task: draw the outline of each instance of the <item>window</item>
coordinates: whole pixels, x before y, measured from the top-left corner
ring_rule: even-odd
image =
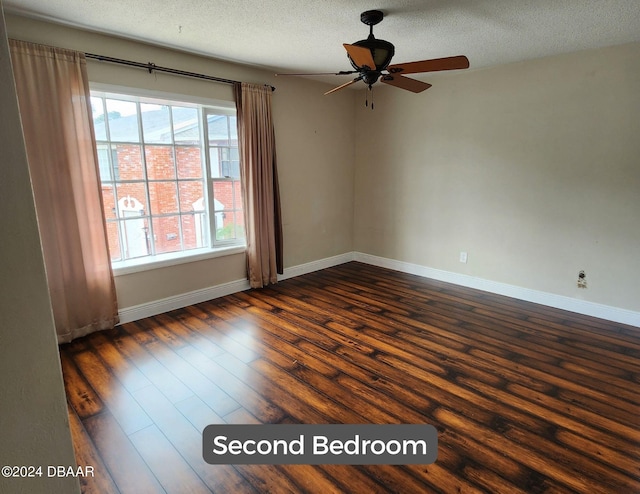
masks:
[[[228,108],[219,108],[182,102],[95,91],[91,91],[91,102],[110,254],[114,267],[144,263],[196,254],[227,246],[244,245],[245,239],[235,110]]]

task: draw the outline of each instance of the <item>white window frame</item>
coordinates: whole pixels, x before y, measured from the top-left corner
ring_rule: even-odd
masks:
[[[225,181],[229,178],[212,178],[210,162],[207,123],[207,114],[236,115],[235,104],[231,102],[156,91],[105,84],[90,83],[91,96],[113,97],[118,99],[134,101],[141,103],[155,103],[198,108],[199,114],[201,147],[200,147],[203,169],[204,201],[206,208],[209,246],[177,252],[159,254],[124,260],[112,261],[112,269],[116,276],[224,256],[246,252],[246,239],[216,240],[214,217],[215,213],[213,191],[214,181]],[[145,144],[140,122],[140,143],[143,154]],[[234,205],[234,214],[242,214],[241,205]],[[171,147],[176,144],[172,140]],[[151,220],[151,211],[148,216]]]

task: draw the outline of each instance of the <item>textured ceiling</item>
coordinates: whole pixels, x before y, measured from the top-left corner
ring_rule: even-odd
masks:
[[[360,12],[377,8],[386,14],[382,23],[374,27],[374,36],[393,42],[396,48],[395,63],[466,54],[473,69],[556,54],[625,43],[640,40],[640,0],[378,0],[374,3],[362,0],[172,0],[3,0],[6,12],[38,18],[170,47],[190,52],[262,67],[281,72],[332,72],[351,69],[341,43],[352,43],[368,36],[368,27],[360,22]],[[317,79],[337,83],[345,80],[331,76]]]

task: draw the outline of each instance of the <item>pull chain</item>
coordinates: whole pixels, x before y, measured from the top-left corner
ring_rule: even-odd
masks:
[[[369,85],[368,88],[368,93],[365,94],[365,106],[368,107],[369,105],[369,93],[371,96],[371,110],[375,109],[374,108],[373,92],[372,85]]]

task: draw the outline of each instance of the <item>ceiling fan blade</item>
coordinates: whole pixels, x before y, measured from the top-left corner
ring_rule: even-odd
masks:
[[[358,67],[361,68],[365,66],[369,67],[369,69],[375,70],[376,67],[371,51],[365,47],[347,44],[343,44],[349,56]]]
[[[422,92],[432,86],[430,84],[421,81],[403,76],[399,74],[388,74],[381,77],[381,82],[410,91],[416,93]]]
[[[329,72],[321,73],[276,73],[275,76],[307,76],[328,75],[348,75],[353,74],[359,72],[355,70],[350,71]]]
[[[324,93],[324,95],[327,95],[347,87],[348,86],[357,82],[362,79],[362,77],[358,77],[350,81],[332,89],[331,90]]]
[[[466,56],[461,55],[457,56],[420,61],[398,64],[391,65],[386,69],[392,74],[400,73],[405,74],[449,70],[465,69],[469,67],[469,61]]]

